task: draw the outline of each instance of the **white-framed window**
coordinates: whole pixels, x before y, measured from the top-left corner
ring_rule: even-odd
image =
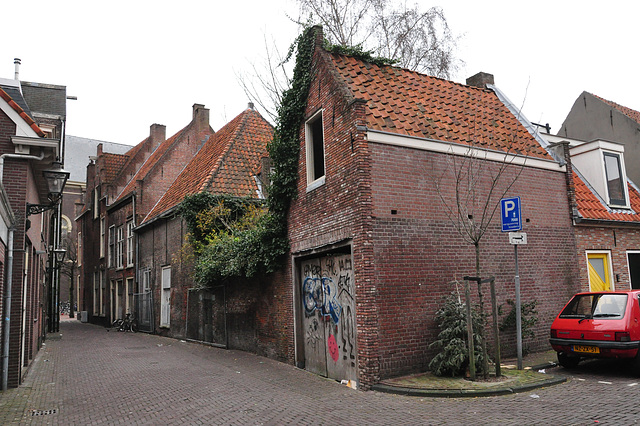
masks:
[[[98,272],[94,272],[93,275],[93,315],[100,315],[100,284]]]
[[[100,245],[99,250],[100,258],[104,258],[105,254],[105,240],[106,226],[106,222],[104,217],[103,216],[100,220]]]
[[[325,180],[325,150],[323,126],[323,115],[321,110],[309,119],[305,125],[305,141],[306,151],[307,173],[307,190],[311,190],[323,184]]]
[[[116,268],[123,268],[124,240],[124,226],[119,226],[116,230],[116,240],[117,238],[116,247]]]
[[[105,316],[106,312],[106,304],[107,300],[106,293],[107,290],[106,285],[106,280],[105,271],[101,270],[99,274],[100,278],[100,316]]]
[[[126,245],[127,267],[133,266],[134,258],[134,245],[133,220],[129,220],[126,225],[127,229],[126,241]]]
[[[167,266],[162,268],[161,277],[161,310],[160,327],[170,327],[170,316],[171,282],[171,266]]]
[[[626,199],[626,180],[623,172],[623,168],[620,154],[606,151],[603,153],[605,169],[606,186],[610,205],[625,206],[627,205]]]
[[[114,266],[115,252],[115,225],[114,227],[113,225],[109,227],[108,242],[109,247],[108,252],[108,267],[112,267]]]
[[[99,187],[96,186],[93,191],[93,219],[97,219],[99,215]]]
[[[629,282],[631,289],[640,289],[640,250],[627,250],[627,259]]]
[[[142,270],[141,283],[141,292],[143,293],[147,293],[151,291],[150,281],[151,273],[150,269],[146,269]]]
[[[70,219],[65,215],[61,215],[61,238],[64,239],[71,234],[72,230],[72,224]]]
[[[82,265],[82,232],[79,231],[77,234],[77,251],[76,255],[78,267]]]

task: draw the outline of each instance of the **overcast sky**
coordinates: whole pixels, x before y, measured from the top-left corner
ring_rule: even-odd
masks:
[[[200,102],[211,110],[211,124],[215,131],[245,109],[248,101],[237,81],[236,73],[248,70],[251,62],[260,62],[264,49],[264,36],[275,39],[284,51],[297,34],[297,28],[286,16],[298,16],[295,0],[249,0],[228,2],[183,0],[173,1],[112,0],[108,2],[32,0],[26,3],[14,1],[2,6],[4,39],[0,45],[0,78],[14,78],[13,57],[21,57],[20,80],[66,85],[68,94],[79,99],[68,101],[67,134],[133,145],[148,137],[150,124],[157,123],[167,125],[167,136],[173,135],[191,121],[191,106]],[[442,5],[452,31],[460,36],[458,55],[465,63],[453,79],[459,82],[480,71],[494,74],[496,84],[524,113],[530,121],[551,124],[553,134],[558,130],[576,98],[584,90],[640,111],[638,24],[640,1],[491,1],[448,0],[439,2],[420,0],[421,8]]]

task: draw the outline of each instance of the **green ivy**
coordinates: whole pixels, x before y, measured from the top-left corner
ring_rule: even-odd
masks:
[[[290,204],[296,195],[299,151],[299,132],[305,116],[305,111],[312,75],[311,67],[317,28],[312,27],[305,30],[292,44],[287,59],[297,50],[296,61],[290,89],[283,94],[282,103],[278,109],[278,115],[273,139],[266,147],[273,164],[266,205],[268,209],[257,215],[255,210],[263,205],[261,201],[224,195],[213,195],[205,192],[186,197],[178,208],[187,225],[191,244],[196,255],[195,272],[196,284],[202,287],[212,286],[232,277],[251,277],[257,274],[274,272],[283,266],[282,260],[288,251],[287,218]]]
[[[352,46],[340,45],[334,45],[325,40],[324,43],[324,49],[332,53],[355,57],[355,58],[380,66],[397,64],[400,60],[391,59],[374,55],[374,51],[367,51],[363,49],[361,45]]]

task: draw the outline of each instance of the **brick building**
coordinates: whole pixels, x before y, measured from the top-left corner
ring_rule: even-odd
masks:
[[[561,143],[570,162],[573,189],[569,191],[577,246],[577,263],[580,269],[580,288],[584,291],[616,290],[640,288],[640,194],[638,188],[627,176],[625,163],[629,164],[626,155],[625,145],[604,140],[596,139],[588,142],[559,136],[545,135],[546,139],[555,143]]]
[[[142,308],[138,313],[140,321],[151,325],[157,333],[173,337],[199,341],[223,347],[246,350],[284,359],[287,349],[286,334],[280,332],[286,319],[271,314],[271,309],[265,309],[283,289],[276,287],[274,277],[258,277],[253,280],[233,280],[220,287],[204,290],[194,288],[192,263],[183,249],[187,230],[184,220],[176,214],[176,209],[185,196],[205,191],[214,194],[224,194],[240,197],[262,198],[261,170],[266,159],[266,146],[273,136],[273,127],[251,106],[216,132],[192,159],[136,229],[139,243],[141,291],[151,296],[152,304],[149,309]]]
[[[480,221],[483,201],[492,196],[491,206],[497,205],[500,195],[521,196],[528,245],[519,252],[523,302],[537,300],[538,319],[534,339],[528,342],[531,349],[546,349],[549,323],[567,298],[579,288],[565,164],[548,153],[517,117],[484,73],[464,85],[389,66],[379,66],[351,57],[325,52],[319,34],[313,59],[313,78],[305,111],[306,122],[301,132],[297,197],[291,206],[289,228],[290,239],[294,330],[288,329],[295,349],[295,363],[313,372],[340,380],[354,380],[364,388],[387,377],[425,369],[434,352],[428,348],[439,331],[434,317],[446,296],[456,289],[450,282],[475,273],[474,248],[455,229],[465,224],[450,218],[456,215],[456,172],[463,163],[484,175],[467,191],[480,198],[481,204],[465,213],[462,221]],[[492,219],[480,244],[481,275],[496,277],[499,305],[515,297],[513,248],[501,232],[498,214]],[[492,193],[490,176],[502,173],[503,179]],[[513,336],[506,336],[506,347],[515,347]],[[282,303],[282,315],[289,315],[286,303]]]
[[[194,104],[192,110],[192,120],[186,127],[167,139],[165,126],[156,124],[150,126],[150,136],[123,155],[104,152],[99,144],[96,160],[87,167],[87,190],[84,208],[78,218],[82,244],[81,260],[79,270],[82,284],[81,311],[86,311],[88,320],[94,323],[107,325],[133,311],[137,292],[136,279],[138,249],[134,229],[148,213],[187,163],[214,132],[209,125],[209,110],[198,104]]]
[[[3,319],[2,336],[2,388],[18,386],[42,344],[48,331],[57,331],[56,287],[59,277],[59,265],[53,256],[53,250],[60,248],[60,207],[57,196],[51,196],[43,172],[62,160],[64,148],[64,123],[66,119],[66,87],[18,81],[18,60],[15,80],[0,79],[0,289],[3,301],[0,314]]]

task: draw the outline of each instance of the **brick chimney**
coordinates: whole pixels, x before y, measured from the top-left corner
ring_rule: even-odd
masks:
[[[487,88],[487,84],[494,85],[494,77],[492,74],[480,72],[475,75],[466,79],[466,85],[482,88],[484,89]]]
[[[193,108],[193,115],[192,119],[196,127],[196,132],[200,133],[203,132],[207,132],[209,129],[209,109],[204,106],[205,105],[199,104],[194,104],[192,108]]]
[[[150,137],[152,150],[166,140],[166,126],[159,124],[152,124],[150,127]]]

